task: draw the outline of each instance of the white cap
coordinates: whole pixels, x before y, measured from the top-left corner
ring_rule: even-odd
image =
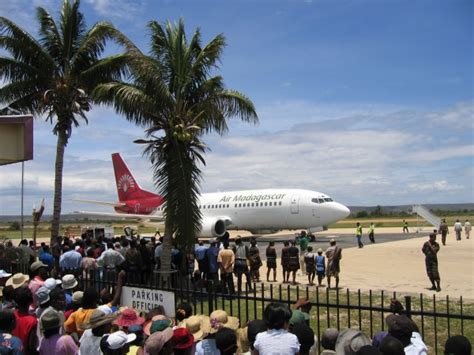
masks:
[[[59,285],[62,283],[62,282],[63,281],[52,278],[47,278],[49,279],[46,279],[43,285],[45,287],[52,291],[53,290]]]
[[[136,338],[136,334],[134,333],[126,334],[126,333],[122,331],[118,331],[109,335],[106,341],[109,348],[109,349],[114,350],[121,349],[127,344],[134,341]]]
[[[8,273],[4,270],[0,270],[0,278],[6,278],[11,276],[13,274],[9,273]]]

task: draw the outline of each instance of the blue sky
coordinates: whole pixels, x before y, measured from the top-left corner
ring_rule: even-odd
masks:
[[[222,32],[226,37],[228,45],[223,55],[220,73],[224,76],[227,87],[241,91],[254,101],[261,123],[255,127],[233,121],[230,133],[223,137],[212,135],[205,138],[212,150],[206,156],[207,166],[203,168],[202,192],[268,187],[295,187],[321,191],[348,205],[474,202],[474,136],[473,1],[442,1],[362,0],[354,1],[296,0],[222,1],[82,0],[81,7],[89,25],[98,20],[110,20],[146,52],[148,47],[146,22],[184,19],[189,34],[199,26],[205,42]],[[143,135],[141,131],[106,107],[95,107],[89,115],[90,124],[74,131],[65,155],[63,212],[97,207],[77,204],[72,198],[117,199],[109,154],[120,151],[143,187],[154,189],[149,162],[141,156],[141,147],[131,142]],[[35,128],[35,160],[26,163],[25,211],[45,197],[48,214],[52,206],[55,139],[48,124],[38,118]],[[57,16],[59,0],[11,0],[0,2],[0,13],[36,35],[35,6],[44,6]],[[0,214],[19,214],[20,165],[0,166]]]

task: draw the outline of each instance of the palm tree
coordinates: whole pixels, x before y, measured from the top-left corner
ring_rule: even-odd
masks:
[[[0,47],[6,51],[9,55],[0,57],[0,77],[6,84],[0,88],[0,105],[6,106],[5,111],[11,109],[24,113],[31,113],[36,116],[46,115],[48,121],[53,124],[53,133],[57,136],[53,217],[51,232],[51,238],[58,236],[61,210],[63,162],[65,148],[71,135],[73,126],[78,127],[81,121],[88,123],[86,114],[91,108],[92,101],[91,96],[92,90],[101,83],[119,80],[125,70],[128,55],[124,54],[101,57],[107,40],[113,40],[126,47],[131,54],[135,49],[132,43],[109,23],[100,21],[87,30],[83,15],[79,10],[80,0],[64,0],[58,22],[42,7],[37,8],[37,16],[40,27],[38,40],[11,21],[4,17],[0,17]]]
[[[224,35],[218,35],[205,46],[201,46],[201,36],[198,28],[188,42],[182,18],[176,26],[168,22],[163,26],[154,20],[148,24],[151,34],[151,50],[149,56],[137,55],[131,67],[133,83],[111,83],[99,85],[93,95],[97,101],[112,105],[130,121],[145,128],[146,138],[135,142],[147,145],[143,153],[150,158],[153,166],[155,186],[165,198],[166,204],[164,209],[165,223],[165,233],[162,257],[162,271],[166,272],[170,271],[170,257],[173,234],[181,251],[186,252],[192,248],[201,225],[201,215],[198,205],[198,198],[201,173],[199,162],[205,165],[204,154],[207,148],[201,138],[204,134],[213,131],[223,134],[228,130],[227,119],[236,116],[245,121],[255,123],[258,119],[253,103],[241,93],[224,88],[223,78],[218,75],[212,76],[211,72],[217,68],[225,43]]]

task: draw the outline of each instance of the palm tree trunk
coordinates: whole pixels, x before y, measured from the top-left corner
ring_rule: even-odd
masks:
[[[51,233],[50,246],[55,242],[55,238],[59,236],[60,220],[61,211],[62,195],[62,181],[63,171],[64,157],[65,147],[67,140],[67,133],[61,129],[58,134],[56,157],[55,166],[55,177],[54,198],[53,215],[51,229]]]

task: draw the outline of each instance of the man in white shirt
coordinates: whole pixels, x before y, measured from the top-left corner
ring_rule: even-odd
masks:
[[[459,220],[460,219],[457,219],[455,225],[454,223],[454,228],[456,236],[456,240],[461,240],[462,225]]]
[[[466,219],[466,220],[464,224],[464,228],[466,239],[469,239],[470,237],[470,232],[472,227],[471,226],[470,222]]]

